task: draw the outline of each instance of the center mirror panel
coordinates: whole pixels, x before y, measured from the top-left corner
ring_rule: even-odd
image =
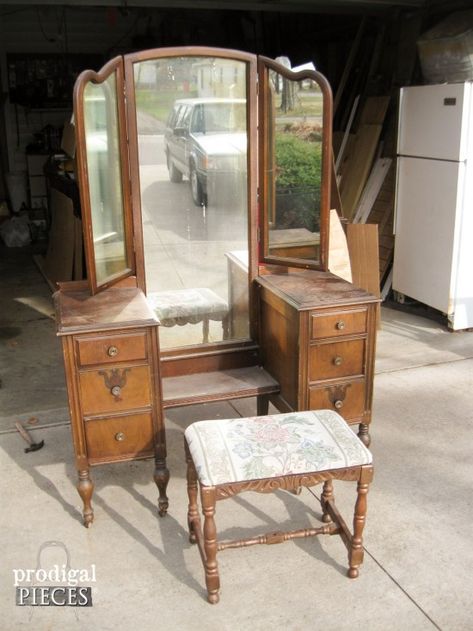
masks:
[[[249,338],[248,259],[249,244],[248,135],[247,63],[240,60],[208,56],[170,56],[134,62],[133,73],[137,132],[146,294],[161,322],[160,345],[165,349],[208,343],[224,342]]]

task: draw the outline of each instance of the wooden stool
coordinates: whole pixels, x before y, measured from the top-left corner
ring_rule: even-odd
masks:
[[[348,577],[357,578],[363,558],[362,533],[364,527],[367,504],[366,497],[373,474],[371,453],[335,411],[321,410],[226,420],[204,421],[194,423],[185,430],[185,443],[187,463],[188,523],[191,543],[197,543],[204,563],[209,603],[218,603],[220,583],[216,553],[227,548],[247,546],[262,543],[270,544],[321,534],[339,534],[348,550]],[[302,487],[310,487],[323,482],[323,490],[321,496],[323,526],[287,532],[276,532],[241,540],[218,542],[214,517],[217,501],[225,499],[244,491],[270,492],[281,489],[295,491]],[[353,534],[349,530],[334,504],[332,483],[334,479],[357,481],[357,498],[354,511]],[[197,490],[199,484],[204,522],[202,530],[197,503]]]
[[[162,326],[169,327],[177,325],[181,326],[203,322],[203,343],[209,343],[209,320],[222,321],[223,339],[228,339],[228,303],[209,288],[192,288],[148,293],[147,300],[159,319]]]

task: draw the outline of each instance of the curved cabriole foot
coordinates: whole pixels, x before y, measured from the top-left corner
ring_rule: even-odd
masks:
[[[165,516],[168,510],[169,502],[166,491],[170,476],[169,471],[165,465],[166,464],[159,463],[156,467],[154,473],[154,480],[158,488],[159,493],[158,504],[158,512],[161,517]]]
[[[78,487],[77,485],[78,492],[83,502],[83,522],[85,527],[89,528],[94,519],[94,513],[91,504],[91,500],[94,488],[94,485],[89,475],[89,470],[83,470],[78,472],[79,478]]]

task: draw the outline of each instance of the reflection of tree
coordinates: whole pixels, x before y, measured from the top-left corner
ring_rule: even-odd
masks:
[[[283,78],[282,82],[281,103],[280,109],[285,113],[294,109],[295,107],[297,83],[293,81]]]

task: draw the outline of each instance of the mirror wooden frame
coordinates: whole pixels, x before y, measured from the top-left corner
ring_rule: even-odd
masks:
[[[98,73],[88,69],[80,74],[75,84],[73,97],[74,113],[74,122],[76,129],[76,139],[77,171],[80,195],[86,263],[90,290],[93,295],[136,273],[135,272],[135,260],[132,217],[133,211],[130,193],[129,163],[127,145],[126,119],[124,93],[124,70],[122,57],[117,57],[109,61]],[[88,168],[84,103],[84,95],[86,87],[89,83],[101,84],[114,74],[116,78],[117,99],[118,142],[120,149],[120,169],[125,242],[125,266],[122,271],[110,276],[103,282],[99,282],[97,278],[95,249],[94,244],[92,208]]]
[[[283,265],[324,271],[328,270],[329,224],[332,133],[332,94],[330,86],[326,78],[320,72],[309,70],[294,72],[273,60],[259,55],[258,60],[259,99],[259,148],[260,156],[259,181],[259,199],[261,211],[260,224],[261,235],[260,246],[260,261],[266,264]],[[285,78],[294,81],[302,81],[308,79],[315,81],[320,87],[323,100],[323,115],[322,158],[320,202],[320,238],[319,257],[318,261],[293,257],[271,255],[269,251],[269,183],[267,174],[270,151],[268,146],[269,129],[268,99],[264,98],[268,91],[269,74],[270,70],[276,71]]]

